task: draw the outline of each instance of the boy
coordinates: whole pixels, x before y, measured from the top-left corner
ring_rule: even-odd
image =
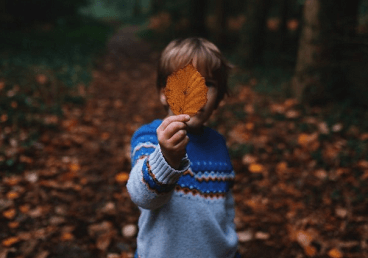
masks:
[[[223,136],[204,125],[224,97],[228,93],[227,80],[230,67],[216,46],[207,40],[200,38],[190,38],[182,40],[173,40],[164,50],[159,61],[157,85],[162,103],[168,110],[168,115],[163,121],[157,120],[138,129],[132,137],[132,147],[131,151],[132,167],[127,185],[131,198],[140,208],[139,228],[136,257],[149,258],[230,258],[239,257],[237,253],[237,238],[234,222],[234,202],[230,190],[235,176]],[[171,73],[187,65],[190,61],[205,79],[208,90],[206,104],[197,114],[191,117],[187,115],[174,115],[168,107],[164,91],[167,78]]]

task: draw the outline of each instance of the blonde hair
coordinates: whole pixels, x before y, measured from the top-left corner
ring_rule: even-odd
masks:
[[[214,44],[207,40],[202,38],[188,38],[186,39],[178,39],[171,41],[163,51],[159,60],[157,78],[157,86],[158,90],[165,88],[166,84],[167,78],[171,73],[183,67],[192,62],[195,67],[207,76],[214,79],[218,85],[218,94],[216,104],[216,108],[225,95],[229,95],[228,82],[229,71],[232,67],[223,56],[218,48]]]

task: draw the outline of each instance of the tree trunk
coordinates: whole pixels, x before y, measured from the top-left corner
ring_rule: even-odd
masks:
[[[215,13],[216,26],[216,30],[214,32],[214,40],[217,45],[221,47],[226,46],[226,27],[227,11],[226,4],[225,0],[216,0]]]
[[[142,13],[141,3],[140,0],[136,0],[134,1],[133,12],[133,17],[139,17]]]
[[[334,7],[330,5],[332,1],[320,0],[306,0],[303,13],[303,26],[300,38],[295,74],[292,83],[292,89],[295,97],[302,102],[313,103],[323,101],[326,86],[325,84],[331,76],[332,52],[334,48],[333,43],[332,36],[334,24],[332,11]]]
[[[207,11],[207,0],[191,0],[190,2],[192,11],[190,19],[191,29],[191,36],[207,37],[207,30],[205,24],[206,15]]]
[[[339,8],[338,10],[336,19],[337,21],[336,28],[337,26],[337,32],[345,38],[351,38],[355,36],[356,34],[356,28],[358,23],[358,19],[359,9],[360,0],[348,0],[350,1],[343,0],[339,0],[335,2]]]
[[[248,0],[247,4],[246,15],[246,21],[242,29],[240,37],[240,53],[243,59],[243,64],[249,67],[253,66],[256,62],[261,56],[264,48],[265,28],[265,24],[269,6],[270,6],[270,0]]]
[[[355,34],[355,28],[359,1],[355,0],[349,1],[349,4],[342,0],[337,1],[331,0],[306,0],[304,7],[304,24],[300,38],[295,74],[292,80],[292,89],[296,98],[302,102],[313,104],[320,104],[331,98],[335,98],[339,95],[343,96],[346,91],[346,85],[341,85],[344,78],[342,73],[343,63],[346,59],[344,55],[346,49],[341,43],[345,41],[341,41],[342,38],[346,38],[348,36],[351,40],[351,35]],[[347,7],[353,2],[355,6],[351,7]]]
[[[156,14],[160,12],[161,11],[163,11],[163,8],[165,4],[165,0],[151,0],[151,5],[150,7],[151,11],[150,9],[151,14]]]
[[[290,4],[288,0],[279,0],[280,4],[280,24],[276,39],[276,48],[279,52],[283,52],[285,49],[285,43],[288,36],[287,33],[287,21],[289,17],[289,13],[288,8],[289,4]]]

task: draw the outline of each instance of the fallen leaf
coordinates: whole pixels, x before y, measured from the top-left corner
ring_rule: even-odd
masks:
[[[105,141],[109,139],[110,138],[110,134],[107,132],[105,132],[101,134],[101,139]]]
[[[255,163],[251,163],[253,164],[250,164],[249,168],[248,168],[251,173],[261,173],[264,169],[263,165]]]
[[[28,213],[30,209],[30,206],[27,204],[23,205],[22,204],[19,208],[19,210],[23,213]]]
[[[122,229],[122,235],[125,237],[131,237],[135,236],[135,235],[137,231],[137,229],[136,225],[131,224],[124,226]]]
[[[44,85],[48,80],[47,76],[43,74],[39,74],[36,76],[36,80],[39,84]]]
[[[47,251],[42,251],[38,253],[35,257],[36,258],[47,258],[49,256],[49,252]]]
[[[247,231],[239,232],[237,233],[239,241],[240,242],[247,242],[252,240],[253,238],[253,233],[249,230]]]
[[[338,249],[335,248],[331,249],[328,253],[328,255],[332,258],[342,258],[343,256],[343,254]]]
[[[11,209],[7,210],[3,212],[3,216],[8,219],[12,219],[14,218],[16,214],[16,210],[14,209]]]
[[[11,177],[7,177],[3,179],[3,182],[8,185],[11,186],[13,186],[19,184],[21,182],[22,178],[18,176],[13,176]]]
[[[129,173],[125,172],[120,172],[122,173],[118,173],[115,177],[115,180],[119,183],[123,183],[127,182],[127,181],[129,178]]]
[[[109,246],[111,242],[113,235],[112,236],[111,232],[109,232],[99,235],[96,241],[96,247],[100,250],[105,251]]]
[[[316,255],[317,251],[315,247],[313,246],[307,245],[309,246],[305,246],[304,249],[304,251],[307,256],[312,257]]]
[[[334,132],[338,132],[342,130],[343,128],[343,124],[339,123],[336,124],[332,126],[332,131]]]
[[[19,227],[19,222],[15,221],[10,222],[8,223],[8,227],[14,229]]]
[[[276,171],[280,173],[283,173],[287,171],[288,167],[288,166],[287,162],[283,161],[281,162],[279,162],[276,166]]]
[[[168,77],[165,92],[168,104],[175,115],[183,114],[187,114],[192,116],[196,114],[205,104],[207,100],[207,92],[208,90],[204,79],[194,66],[190,63],[183,68],[179,70],[174,72]]]
[[[311,235],[308,232],[300,230],[296,232],[296,239],[299,244],[304,247],[309,246],[313,239]]]
[[[7,198],[11,200],[16,199],[19,197],[19,193],[14,191],[11,191],[7,193]]]
[[[255,239],[264,240],[265,240],[269,239],[270,235],[269,233],[258,231],[260,232],[256,232],[255,235]]]
[[[346,209],[339,207],[338,206],[335,210],[335,213],[337,217],[341,218],[345,218],[347,216],[348,212]]]
[[[9,247],[16,243],[20,241],[19,237],[11,237],[9,238],[8,238],[2,241],[2,245],[6,247]]]
[[[74,239],[73,233],[72,235],[70,232],[65,232],[60,236],[62,237],[60,237],[62,241],[68,241]]]
[[[307,146],[311,144],[313,142],[318,140],[318,134],[316,133],[308,135],[310,134],[307,134],[303,133],[298,136],[298,144],[302,146]]]

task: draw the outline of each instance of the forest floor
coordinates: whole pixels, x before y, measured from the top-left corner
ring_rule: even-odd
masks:
[[[130,161],[130,140],[134,131],[141,125],[166,115],[158,99],[155,86],[157,53],[146,43],[135,37],[136,27],[126,27],[112,37],[107,46],[107,54],[99,60],[87,93],[87,103],[82,106],[65,105],[63,109],[64,115],[58,131],[45,131],[40,138],[24,173],[4,177],[0,187],[0,218],[1,238],[0,258],[13,257],[32,257],[36,258],[57,257],[63,258],[84,257],[132,257],[136,246],[137,222],[140,210],[131,202],[125,186],[131,166]],[[349,146],[350,139],[355,139],[359,143],[367,144],[368,134],[355,126],[346,126],[340,122],[326,123],[319,108],[306,109],[293,99],[275,100],[257,93],[252,88],[258,83],[256,77],[245,85],[235,85],[234,94],[217,110],[209,124],[226,136],[237,175],[234,190],[236,205],[236,223],[241,254],[246,258],[287,257],[368,257],[368,206],[367,195],[368,161],[360,156],[344,164],[341,159],[355,155]]]

